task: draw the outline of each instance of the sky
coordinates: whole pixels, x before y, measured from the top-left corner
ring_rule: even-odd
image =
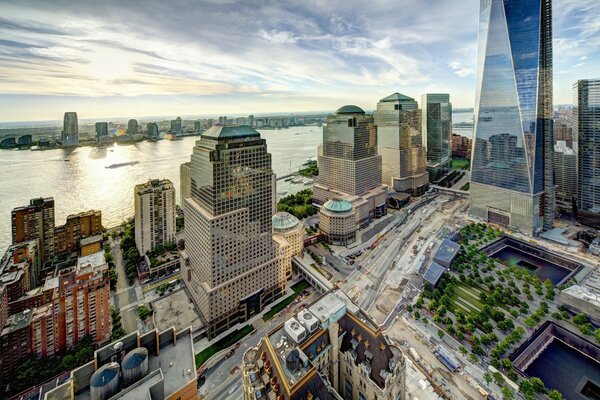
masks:
[[[355,104],[371,111],[379,100],[395,91],[420,100],[422,93],[450,93],[454,108],[474,107],[479,0],[373,0],[365,1],[343,0],[181,0],[159,1],[144,0],[64,1],[0,0],[0,121],[59,120],[65,111],[77,111],[79,118],[128,117],[223,114],[232,116],[273,112],[331,111],[345,104]],[[571,104],[571,86],[576,79],[597,78],[600,61],[600,0],[554,0],[554,104]]]

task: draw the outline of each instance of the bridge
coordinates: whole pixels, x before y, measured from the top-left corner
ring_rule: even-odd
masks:
[[[27,134],[20,136],[15,136],[5,137],[0,140],[0,148],[13,148],[21,146],[29,146],[33,143],[31,134]]]
[[[301,258],[295,255],[292,259],[292,264],[295,270],[308,282],[316,289],[321,293],[325,293],[329,291],[333,288],[333,284],[322,275],[316,270],[309,265]]]

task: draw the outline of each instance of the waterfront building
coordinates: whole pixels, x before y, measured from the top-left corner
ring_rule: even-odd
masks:
[[[130,136],[132,136],[138,134],[138,121],[135,119],[130,119],[128,122],[127,134]]]
[[[556,200],[557,208],[571,211],[574,202],[577,197],[577,156],[575,151],[567,146],[566,142],[561,140],[556,143],[554,155],[555,159],[556,194]]]
[[[187,162],[180,165],[180,206],[182,210],[185,204],[185,199],[191,197],[191,162]]]
[[[421,112],[416,101],[412,98],[398,93],[395,93],[379,101],[373,116],[377,131],[377,147],[378,153],[382,158],[382,182],[397,192],[405,192],[418,197],[428,189],[429,177],[426,168],[426,148],[422,146],[421,129]]]
[[[71,371],[70,379],[45,393],[45,400],[117,399],[192,400],[197,399],[197,374],[194,359],[194,349],[191,328],[187,328],[177,333],[173,328],[160,332],[153,330],[142,334],[138,330],[95,350],[93,360]]]
[[[171,131],[177,135],[180,135],[182,132],[182,121],[181,117],[177,117],[175,120],[171,120],[170,127],[171,127]]]
[[[136,185],[134,190],[135,226],[135,238],[137,249],[141,255],[154,250],[157,246],[175,242],[176,224],[176,212],[175,191],[173,183],[167,179],[160,180],[155,179],[143,184]]]
[[[2,387],[10,383],[11,379],[15,379],[15,373],[18,369],[21,359],[31,354],[31,341],[32,337],[31,332],[31,324],[32,314],[29,309],[9,316],[2,329],[0,336],[0,383]]]
[[[539,233],[543,229],[551,229],[554,222],[554,156],[552,92],[552,46],[551,1],[547,0],[518,1],[514,0],[481,0],[480,23],[475,119],[474,151],[472,157],[472,172],[470,188],[470,214],[483,220],[511,227],[529,234]],[[531,21],[525,25],[521,24],[523,20]]]
[[[160,135],[159,133],[159,129],[157,124],[153,122],[147,124],[147,134],[149,138],[154,139],[158,139]]]
[[[55,219],[54,200],[51,196],[50,198],[41,198],[31,199],[29,205],[15,208],[11,211],[12,233],[12,243],[15,244],[37,239],[40,247],[42,263],[49,261],[53,258],[54,252],[54,229]]]
[[[313,200],[316,204],[323,205],[328,201],[334,199],[343,199],[352,204],[352,212],[355,217],[355,225],[361,228],[365,227],[375,219],[385,215],[387,211],[387,188],[382,183],[382,157],[377,152],[377,128],[374,124],[373,117],[365,115],[364,111],[357,106],[346,105],[327,117],[327,125],[323,127],[323,144],[319,146],[317,160],[319,167],[319,177],[313,188]]]
[[[71,147],[78,146],[79,142],[78,131],[78,118],[76,112],[65,112],[63,120],[63,128],[61,136],[62,147]]]
[[[55,227],[54,232],[54,256],[60,256],[65,255],[78,254],[80,250],[82,240],[96,235],[102,235],[103,228],[102,223],[102,216],[101,211],[89,210],[89,211],[67,216],[66,223],[63,225]]]
[[[277,247],[272,238],[273,172],[266,142],[257,131],[247,126],[220,126],[216,125],[204,132],[196,143],[191,158],[191,196],[185,199],[184,211],[186,230],[186,253],[182,267],[182,276],[207,328],[208,337],[213,338],[238,323],[245,321],[258,314],[270,303],[286,291],[286,275],[278,263],[276,251]]]
[[[467,159],[471,160],[471,156],[472,140],[469,138],[464,136],[453,134],[452,137],[452,158]]]
[[[287,400],[314,399],[351,399],[355,400],[404,399],[406,392],[406,362],[399,348],[392,345],[375,322],[356,305],[340,290],[334,290],[327,293],[315,302],[291,317],[264,336],[256,347],[248,349],[243,355],[241,369],[244,400],[267,398]]]
[[[254,115],[249,115],[248,119],[249,121],[249,126],[254,127],[255,121],[254,123],[255,118]]]
[[[580,222],[600,229],[600,78],[591,80],[579,80],[573,86],[574,107],[573,112],[573,132],[577,139],[578,173],[578,184],[577,217]]]
[[[446,173],[450,171],[452,162],[452,145],[451,141],[452,131],[452,105],[449,94],[423,94],[421,105],[423,109],[422,118],[422,132],[423,144],[426,148],[427,156],[427,167],[431,181],[436,182],[440,180]]]
[[[108,136],[108,123],[106,122],[96,122],[95,124],[95,128],[96,138],[98,141],[102,137]]]
[[[202,128],[202,121],[198,120],[199,121],[194,121],[194,131],[196,134],[200,134],[201,133],[203,129]]]

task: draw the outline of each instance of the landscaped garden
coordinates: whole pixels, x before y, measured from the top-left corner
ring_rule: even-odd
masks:
[[[243,338],[248,335],[254,330],[253,326],[249,324],[235,331],[221,339],[212,345],[203,350],[199,353],[195,355],[195,362],[196,368],[198,368],[211,357],[218,352],[232,346]]]
[[[303,280],[290,287],[295,293],[287,297],[283,300],[276,304],[267,312],[263,316],[263,320],[267,321],[289,305],[305,290],[310,286],[308,282]]]

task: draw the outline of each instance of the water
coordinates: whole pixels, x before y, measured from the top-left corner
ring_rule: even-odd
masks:
[[[41,151],[0,151],[0,250],[4,250],[11,242],[11,209],[28,204],[32,197],[55,197],[55,220],[57,225],[64,224],[67,215],[92,209],[101,210],[105,228],[114,226],[133,215],[133,189],[135,185],[154,178],[171,180],[175,185],[178,205],[180,182],[180,164],[189,161],[194,144],[198,137],[188,137],[175,141],[141,142],[128,145],[117,145],[107,148],[80,147],[73,150],[56,149]],[[296,127],[287,129],[259,131],[267,142],[268,150],[272,155],[273,171],[280,176],[295,170],[309,158],[316,156],[317,148],[322,141],[322,127]],[[277,184],[277,190],[292,193],[311,186],[282,181]],[[110,169],[104,168],[110,164],[139,161],[136,165]]]
[[[594,382],[596,386],[600,386],[600,363],[593,360],[579,351],[574,349],[558,339],[554,339],[548,346],[539,356],[524,372],[531,376],[537,376],[543,381],[546,387],[555,389],[562,393],[565,399],[570,400],[589,400],[590,398],[581,394],[580,391],[587,381]]]
[[[516,265],[529,271],[539,277],[542,282],[548,279],[555,285],[562,281],[571,271],[553,263],[544,260],[526,253],[518,249],[508,246],[506,246],[498,251],[489,255],[491,258],[498,258],[502,261],[508,261],[510,266]]]

